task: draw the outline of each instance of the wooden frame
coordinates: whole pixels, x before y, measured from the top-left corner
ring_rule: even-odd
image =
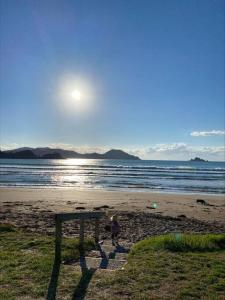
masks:
[[[80,227],[79,240],[81,250],[83,248],[84,236],[84,226],[85,220],[91,219],[95,220],[95,242],[97,243],[99,239],[99,219],[104,216],[105,216],[105,212],[81,212],[77,213],[64,213],[56,214],[55,217],[55,260],[59,262],[61,262],[61,253],[62,233],[62,223],[66,221],[77,219],[80,219]]]

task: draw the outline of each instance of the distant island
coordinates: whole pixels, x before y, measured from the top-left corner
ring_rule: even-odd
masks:
[[[191,162],[208,162],[208,160],[205,160],[198,157],[193,158],[195,159],[190,159]]]
[[[0,159],[59,159],[76,158],[83,159],[81,158],[88,159],[122,159],[137,160],[141,159],[137,156],[131,155],[121,150],[112,149],[102,154],[96,153],[87,153],[83,154],[71,150],[57,149],[53,149],[48,147],[38,148],[22,147],[24,148],[13,149],[15,150],[0,151]]]

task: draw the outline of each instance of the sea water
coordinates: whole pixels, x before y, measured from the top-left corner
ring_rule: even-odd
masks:
[[[225,194],[225,162],[200,162],[178,161],[124,160],[103,160],[81,159],[50,160],[44,159],[0,159],[0,186],[15,187],[71,187],[81,189],[129,190],[140,191],[181,192],[179,193],[202,193]]]

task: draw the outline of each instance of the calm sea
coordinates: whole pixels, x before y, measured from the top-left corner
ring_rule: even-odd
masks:
[[[131,190],[140,191],[151,191],[193,193],[198,192],[202,193],[225,194],[225,162],[196,162],[178,161],[114,160],[97,160],[77,159],[55,160],[22,160],[0,159],[0,186],[15,187],[73,187],[81,189]]]

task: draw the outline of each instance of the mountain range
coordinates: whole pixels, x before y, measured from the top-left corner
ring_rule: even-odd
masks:
[[[100,159],[130,159],[137,160],[141,159],[137,156],[131,155],[121,150],[113,149],[106,152],[102,154],[94,152],[95,153],[85,153],[85,154],[70,150],[59,149],[55,149],[47,147],[29,148],[31,147],[23,147],[12,150],[0,151],[0,158],[11,159],[64,159],[69,158]]]

